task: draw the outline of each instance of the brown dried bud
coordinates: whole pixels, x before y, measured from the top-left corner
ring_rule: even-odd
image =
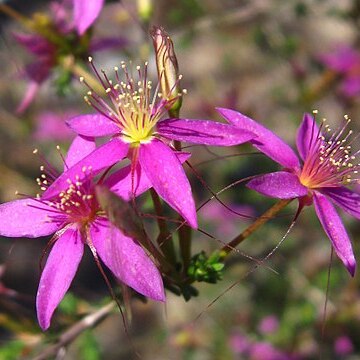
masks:
[[[156,61],[158,76],[160,82],[160,86],[163,99],[169,103],[165,106],[169,110],[177,110],[180,108],[182,101],[182,93],[180,85],[180,80],[178,64],[174,49],[174,46],[172,40],[162,27],[154,26],[149,33],[152,37],[156,56]]]

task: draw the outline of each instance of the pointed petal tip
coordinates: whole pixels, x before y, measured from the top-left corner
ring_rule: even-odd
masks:
[[[84,245],[77,230],[69,228],[59,238],[55,243],[49,255],[41,275],[36,298],[36,308],[39,325],[44,331],[49,328],[53,314],[61,301],[68,290],[75,275],[83,254],[83,249]]]
[[[196,211],[195,203],[192,195],[190,183],[178,158],[174,152],[166,144],[156,139],[149,143],[141,145],[139,153],[139,162],[141,167],[151,182],[154,189],[162,199],[183,217],[192,228],[197,228]]]
[[[196,229],[198,228],[198,224],[196,214],[195,217],[190,219],[191,218],[186,219],[187,221],[187,223],[191,228]]]
[[[353,277],[355,276],[356,266],[356,261],[354,257],[350,257],[352,258],[348,259],[345,265],[351,276]]]
[[[157,291],[150,295],[149,293],[148,297],[153,300],[156,301],[165,303],[166,301],[166,297],[165,292],[163,287]]]
[[[163,294],[158,298],[154,300],[165,303],[166,302],[166,298],[165,294],[165,293]]]
[[[43,332],[47,331],[50,326],[50,319],[40,318],[38,314],[38,322],[40,327]]]
[[[218,113],[222,114],[222,112],[231,111],[236,111],[234,110],[221,107],[215,107],[215,109]]]

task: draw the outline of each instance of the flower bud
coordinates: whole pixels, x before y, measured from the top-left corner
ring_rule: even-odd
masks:
[[[180,79],[177,59],[176,57],[172,40],[163,28],[154,26],[150,32],[152,37],[156,56],[156,61],[158,76],[160,82],[160,86],[163,99],[167,102],[166,108],[170,111],[176,111],[181,107],[182,99],[182,92],[180,86]]]

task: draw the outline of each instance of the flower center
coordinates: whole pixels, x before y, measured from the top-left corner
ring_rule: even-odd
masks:
[[[353,151],[352,146],[357,138],[357,136],[351,139],[352,130],[345,131],[351,119],[345,116],[346,123],[326,138],[322,133],[323,128],[327,134],[333,132],[326,123],[324,119],[319,129],[314,125],[312,132],[308,151],[303,168],[299,177],[301,183],[308,188],[337,187],[344,185],[350,185],[359,181],[358,172],[360,165],[358,162],[358,157],[360,150]]]
[[[38,193],[37,200],[42,203],[53,208],[53,215],[51,215],[49,220],[61,223],[76,223],[81,227],[82,227],[92,221],[99,212],[100,208],[95,196],[94,185],[90,177],[82,181],[78,175],[75,177],[75,181],[68,179],[67,182],[67,186],[56,196],[48,200],[42,199]],[[45,170],[44,166],[39,167],[43,173],[36,180],[42,191],[46,191],[48,187],[52,184],[57,177],[52,168]],[[82,171],[91,175],[92,167],[83,167]]]
[[[78,179],[74,182],[68,179],[68,188],[60,192],[57,197],[48,202],[48,205],[56,209],[64,214],[68,218],[68,222],[77,223],[82,226],[92,221],[94,218],[99,208],[94,192],[93,185],[90,179],[83,182]]]
[[[149,142],[154,134],[154,127],[171,103],[176,102],[181,95],[181,92],[176,98],[168,96],[169,100],[164,99],[158,90],[158,85],[153,92],[152,82],[147,79],[147,71],[148,63],[146,63],[143,69],[139,66],[136,67],[136,78],[132,69],[129,70],[125,62],[121,62],[121,69],[123,76],[121,80],[118,67],[114,67],[116,82],[113,81],[108,78],[104,70],[101,70],[102,76],[97,70],[90,56],[89,61],[96,76],[107,97],[107,101],[97,94],[82,76],[80,81],[85,83],[89,90],[84,98],[86,102],[104,116],[111,120],[117,125],[124,140],[130,143],[134,143]]]

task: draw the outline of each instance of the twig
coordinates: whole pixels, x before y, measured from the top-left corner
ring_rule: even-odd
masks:
[[[255,231],[264,224],[273,218],[280,211],[290,203],[294,199],[284,199],[280,200],[263,214],[252,224],[221,249],[225,254],[224,256],[229,254],[233,249],[248,237]]]
[[[88,315],[73,325],[60,336],[57,343],[46,348],[41,352],[41,354],[33,358],[33,360],[46,360],[50,358],[48,357],[54,356],[64,347],[72,342],[80,335],[86,330],[93,327],[106,318],[114,310],[116,303],[112,302],[103,307]]]

